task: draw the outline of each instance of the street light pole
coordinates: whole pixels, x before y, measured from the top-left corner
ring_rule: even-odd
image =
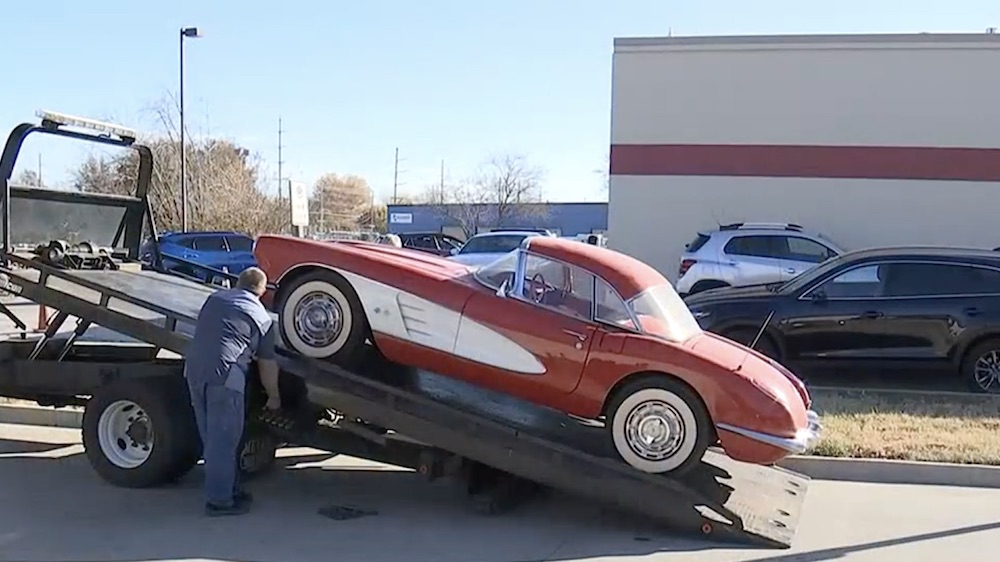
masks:
[[[180,29],[179,38],[179,46],[180,96],[179,105],[180,139],[180,180],[181,202],[181,231],[188,231],[188,204],[186,162],[184,105],[185,104],[184,87],[184,38],[196,38],[201,36],[197,27],[186,27]]]

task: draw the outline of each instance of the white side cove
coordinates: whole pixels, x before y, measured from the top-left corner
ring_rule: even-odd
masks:
[[[545,374],[546,368],[531,352],[505,336],[473,320],[464,318],[462,314],[397,288],[339,269],[333,269],[345,277],[357,293],[368,318],[372,330],[410,342],[501,369],[527,374]]]

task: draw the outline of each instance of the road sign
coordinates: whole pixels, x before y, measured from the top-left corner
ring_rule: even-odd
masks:
[[[302,182],[298,182],[289,180],[289,187],[291,210],[291,222],[292,226],[301,227],[307,227],[309,223],[308,194],[306,190],[306,184]]]

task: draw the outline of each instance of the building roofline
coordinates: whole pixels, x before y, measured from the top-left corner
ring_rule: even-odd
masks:
[[[1000,34],[982,33],[898,33],[894,34],[798,34],[774,35],[651,37],[615,37],[614,46],[616,51],[621,48],[664,47],[750,47],[793,48],[797,46],[870,45],[874,46],[897,44],[972,45],[979,47],[988,45],[1000,48]]]

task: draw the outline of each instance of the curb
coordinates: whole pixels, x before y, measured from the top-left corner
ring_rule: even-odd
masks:
[[[808,456],[792,456],[778,463],[778,467],[806,475],[811,479],[884,484],[905,484],[995,488],[1000,488],[1000,466],[972,465],[875,459],[850,459]],[[18,404],[0,404],[0,423],[76,429],[81,427],[83,410],[74,408],[55,408]]]
[[[46,427],[77,429],[81,428],[83,411],[79,409],[42,407],[33,405],[11,404],[0,404],[0,423],[11,424],[30,425]]]
[[[792,456],[778,463],[779,467],[807,475],[812,479],[885,484],[904,484],[994,488],[1000,488],[1000,466],[909,461],[880,459],[858,459],[806,456]]]

